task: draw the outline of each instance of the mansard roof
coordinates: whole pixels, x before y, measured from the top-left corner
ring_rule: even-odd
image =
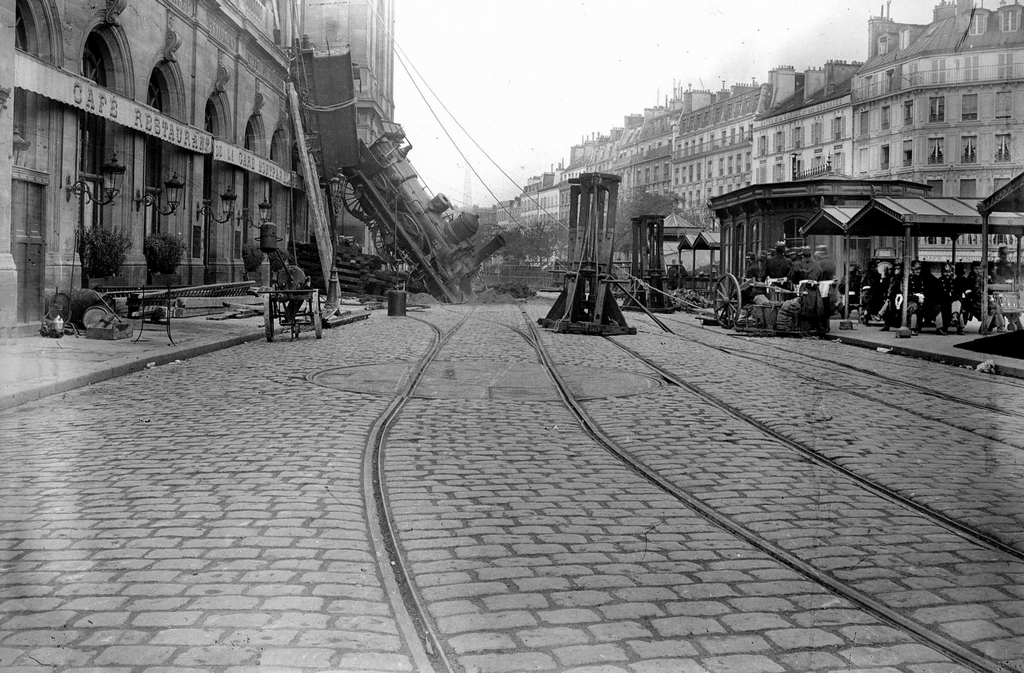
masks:
[[[904,49],[893,49],[884,54],[877,55],[867,60],[859,72],[868,73],[881,69],[885,66],[921,57],[977,51],[993,50],[1003,48],[1024,46],[1024,28],[1004,33],[999,26],[999,11],[1009,11],[1007,7],[1020,9],[1021,5],[1011,5],[995,10],[976,8],[974,14],[985,13],[989,15],[985,32],[979,35],[970,35],[970,22],[959,22],[955,16],[947,17],[927,25],[923,33]]]
[[[804,95],[805,88],[802,86],[797,88],[794,95],[782,102],[779,107],[768,110],[755,118],[759,120],[768,119],[803,108],[812,106],[850,94],[852,83],[852,77],[836,84],[832,88],[827,82],[824,88],[805,100]]]

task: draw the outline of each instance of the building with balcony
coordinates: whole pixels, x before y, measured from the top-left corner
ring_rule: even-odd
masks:
[[[994,8],[975,7],[970,0],[941,1],[934,9],[932,23],[924,25],[897,23],[888,16],[872,17],[869,22],[869,57],[853,81],[851,96],[855,125],[856,154],[853,165],[855,176],[869,178],[897,178],[931,185],[931,195],[981,199],[1007,183],[1019,170],[1024,140],[1024,33],[1021,28],[1022,4],[1004,1]],[[938,238],[919,241],[919,255],[926,259],[950,259],[951,241]],[[980,241],[968,236],[957,245],[957,259],[980,259]]]
[[[673,128],[675,113],[671,106],[647,108],[642,115],[631,115],[625,118],[625,125],[616,145],[616,159],[610,172],[620,176],[623,196],[636,191],[662,195],[671,194],[671,155]]]
[[[677,194],[685,208],[703,208],[712,196],[720,195],[750,184],[752,167],[751,132],[754,118],[766,93],[764,88],[753,84],[741,84],[714,93],[706,90],[688,90],[681,93],[681,108],[675,115],[672,145],[672,192]]]
[[[851,154],[853,150],[852,115],[850,104],[850,81],[862,64],[842,61],[828,61],[822,69],[808,69],[799,74],[792,66],[782,66],[771,71],[762,109],[753,124],[754,152],[754,184],[786,182],[799,179],[850,175]]]

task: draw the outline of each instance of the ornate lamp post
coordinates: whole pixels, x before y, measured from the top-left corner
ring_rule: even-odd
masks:
[[[162,192],[166,193],[167,201],[167,208],[165,209],[160,207],[160,198],[161,194],[156,194],[148,193],[143,195],[140,189],[136,188],[136,195],[134,199],[137,213],[144,206],[153,206],[158,213],[162,215],[169,215],[174,213],[179,203],[180,194],[184,184],[175,173],[170,179],[165,182],[165,186]]]
[[[71,176],[67,175],[65,190],[68,203],[73,194],[85,199],[86,203],[93,202],[101,206],[111,204],[120,192],[120,183],[125,171],[125,166],[119,163],[115,152],[111,160],[103,165],[101,169],[103,180],[103,197],[97,197],[92,190],[92,185],[89,181],[80,179],[74,182],[71,181]]]

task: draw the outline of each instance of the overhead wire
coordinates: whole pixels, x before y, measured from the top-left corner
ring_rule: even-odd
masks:
[[[370,10],[394,45],[396,56],[417,92],[423,100],[428,109],[452,144],[482,185],[513,222],[521,228],[525,227],[493,192],[466,156],[442,122],[413,76],[413,71],[426,88],[449,117],[480,151],[509,181],[513,185],[529,198],[545,215],[567,231],[568,227],[549,211],[510,176],[479,144],[472,135],[467,131],[434,91],[426,80],[419,72],[399,44],[393,33],[378,12],[370,5]]]

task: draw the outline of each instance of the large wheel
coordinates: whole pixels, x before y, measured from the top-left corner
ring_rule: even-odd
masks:
[[[340,200],[345,209],[352,215],[358,219],[366,221],[369,217],[369,214],[364,206],[362,198],[362,188],[353,183],[351,180],[345,180],[341,188]]]
[[[267,342],[274,342],[274,318],[272,314],[272,303],[271,296],[269,293],[264,295],[264,321],[265,333]]]
[[[741,309],[741,297],[739,281],[731,274],[726,274],[717,281],[714,294],[714,304],[715,316],[721,326],[727,329],[734,328]]]

